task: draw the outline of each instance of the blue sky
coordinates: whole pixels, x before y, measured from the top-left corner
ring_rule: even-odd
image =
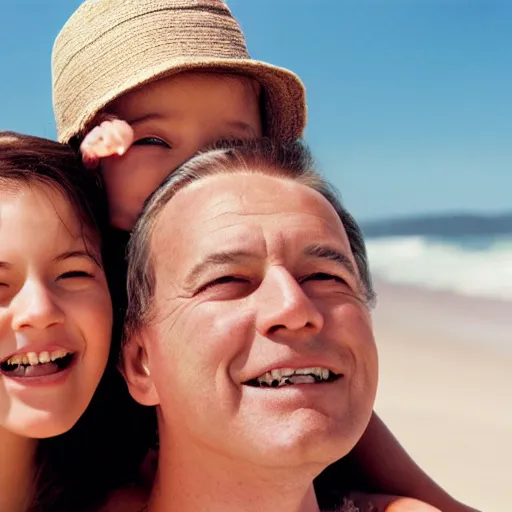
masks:
[[[307,137],[317,156],[321,168],[340,190],[347,206],[360,219],[449,211],[474,211],[493,212],[512,211],[512,2],[457,0],[229,0],[229,4],[244,29],[252,56],[293,70],[304,80],[308,94],[309,120]],[[0,3],[0,129],[9,129],[55,138],[51,104],[50,57],[53,40],[66,19],[81,2],[77,0],[19,0]]]

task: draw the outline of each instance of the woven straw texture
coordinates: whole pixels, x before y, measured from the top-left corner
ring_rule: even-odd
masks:
[[[105,106],[120,96],[151,81],[185,71],[217,71],[244,75],[255,78],[263,87],[263,121],[267,135],[284,140],[301,137],[306,123],[305,91],[301,80],[291,71],[251,59],[248,53],[243,33],[227,6],[220,0],[88,0],[81,5],[68,21],[55,41],[52,58],[53,102],[59,140],[65,142],[82,131]]]

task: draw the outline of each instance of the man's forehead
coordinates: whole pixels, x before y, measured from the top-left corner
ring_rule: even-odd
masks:
[[[253,252],[255,256],[264,257],[272,240],[291,238],[302,239],[304,243],[325,243],[334,244],[350,253],[349,245],[345,231],[337,214],[329,203],[318,193],[302,185],[266,176],[232,174],[204,178],[182,190],[165,206],[157,222],[153,239],[153,250],[156,257],[160,255],[177,269],[192,265],[199,259],[220,250]]]
[[[162,210],[157,223],[157,229],[164,227],[166,232],[170,226],[182,231],[203,227],[206,224],[214,222],[221,224],[222,218],[231,215],[255,216],[262,215],[300,213],[316,217],[343,229],[338,215],[332,206],[320,193],[302,184],[278,177],[254,173],[231,173],[206,177],[191,184],[178,192]]]

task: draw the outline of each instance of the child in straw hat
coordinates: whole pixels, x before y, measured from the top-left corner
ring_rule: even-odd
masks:
[[[82,149],[87,160],[124,152],[134,140],[133,148],[123,159],[111,158],[102,162],[101,169],[111,204],[112,224],[123,229],[130,229],[146,198],[174,168],[199,150],[222,139],[258,138],[264,135],[293,140],[302,134],[306,120],[305,96],[302,82],[290,71],[251,59],[247,51],[243,34],[226,5],[221,0],[90,0],[83,3],[68,21],[56,40],[53,53],[53,99],[59,141],[81,140],[96,125],[100,125],[83,140]],[[104,118],[126,121],[100,123]]]
[[[59,140],[81,147],[84,159],[91,167],[98,164],[109,197],[111,222],[114,227],[127,232],[131,229],[146,199],[170,172],[201,149],[224,139],[249,139],[264,136],[285,140],[302,137],[306,122],[305,91],[300,79],[290,71],[251,59],[247,51],[243,32],[222,0],[86,0],[70,18],[56,39],[53,51],[53,102]],[[427,477],[410,459],[378,417],[374,415],[367,432],[352,454],[353,461],[340,461],[328,475],[334,486],[352,474],[353,464],[359,466],[372,487],[388,493],[412,496],[429,502],[445,511],[470,510],[456,502]]]

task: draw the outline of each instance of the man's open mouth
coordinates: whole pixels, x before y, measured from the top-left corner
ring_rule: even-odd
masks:
[[[317,367],[311,367],[309,368],[303,368],[293,369],[287,368],[271,370],[254,379],[252,379],[243,384],[255,387],[273,387],[275,388],[290,385],[321,383],[326,383],[335,381],[343,376],[335,373],[325,368]]]
[[[64,350],[57,350],[52,352],[44,351],[39,353],[31,352],[13,355],[0,363],[0,372],[8,377],[27,378],[40,377],[52,375],[63,371],[69,367],[74,358],[75,354]]]

